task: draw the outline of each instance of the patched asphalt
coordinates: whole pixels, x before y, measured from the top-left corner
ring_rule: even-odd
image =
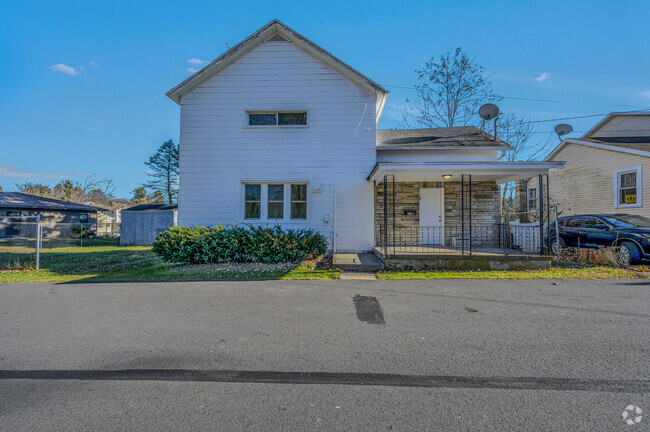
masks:
[[[650,413],[650,282],[640,280],[602,281],[509,281],[445,280],[441,281],[301,281],[82,284],[0,284],[0,430],[460,430],[643,430],[650,418],[628,428],[620,416],[626,406],[633,403]]]

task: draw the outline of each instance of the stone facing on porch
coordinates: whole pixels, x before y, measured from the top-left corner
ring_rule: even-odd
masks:
[[[419,188],[444,188],[445,218],[445,242],[448,246],[454,236],[460,237],[461,223],[461,181],[451,182],[395,182],[395,227],[408,227],[415,233],[419,227]],[[495,227],[500,221],[500,189],[496,182],[472,182],[472,222],[473,226]],[[379,240],[379,233],[384,221],[384,182],[375,185],[375,238]],[[387,186],[388,198],[388,213],[389,229],[392,229],[392,185],[389,178]],[[465,215],[466,229],[468,229],[469,217],[469,192],[468,183],[465,183]],[[415,215],[406,215],[405,211],[415,211]],[[482,235],[489,235],[486,233],[476,233]],[[488,237],[493,237],[491,232]]]

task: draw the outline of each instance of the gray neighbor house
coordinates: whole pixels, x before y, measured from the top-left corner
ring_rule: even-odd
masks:
[[[18,237],[35,233],[35,225],[27,223],[34,220],[40,213],[43,236],[47,238],[58,237],[69,237],[72,233],[73,227],[83,224],[91,227],[96,225],[98,216],[104,209],[92,206],[16,192],[0,192],[0,238]],[[26,230],[31,233],[22,232]]]

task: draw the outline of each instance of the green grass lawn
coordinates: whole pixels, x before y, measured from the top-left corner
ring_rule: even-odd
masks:
[[[255,280],[278,279],[292,280],[307,279],[337,279],[339,272],[334,270],[315,270],[315,262],[305,262],[299,265],[291,264],[256,264],[175,265],[166,264],[152,252],[150,247],[97,246],[99,247],[77,247],[50,249],[44,249],[41,254],[41,270],[0,270],[0,282],[71,282],[75,281],[96,282],[149,281],[191,281],[214,280]]]
[[[642,278],[646,277],[644,273],[633,269],[627,269],[599,266],[594,267],[574,268],[559,267],[541,270],[517,271],[434,271],[412,272],[404,271],[384,272],[378,273],[377,277],[381,280],[416,279],[621,279]]]
[[[41,255],[41,270],[0,270],[0,282],[75,282],[176,281],[238,280],[264,280],[275,279],[282,280],[337,279],[339,274],[338,270],[316,269],[316,261],[307,261],[300,264],[263,264],[259,263],[237,264],[179,265],[165,263],[152,252],[150,247],[94,246],[96,247],[76,247],[44,249]],[[626,269],[601,266],[581,267],[571,264],[554,262],[554,268],[543,270],[519,271],[401,271],[380,272],[377,276],[381,280],[414,279],[604,279],[645,278],[646,268]],[[0,255],[15,253],[8,249],[0,251]]]

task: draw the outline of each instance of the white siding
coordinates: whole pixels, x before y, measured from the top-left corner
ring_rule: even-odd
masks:
[[[321,231],[332,241],[335,225],[337,250],[362,251],[373,247],[373,185],[365,180],[375,164],[375,97],[323,63],[288,42],[265,42],[182,98],[181,113],[179,224],[226,224],[243,222],[243,204],[242,181],[276,182],[308,182],[308,223],[289,222],[283,225],[297,227],[309,225]],[[308,110],[308,128],[246,128],[246,110],[293,110]],[[322,191],[316,194],[313,189],[320,186]]]

